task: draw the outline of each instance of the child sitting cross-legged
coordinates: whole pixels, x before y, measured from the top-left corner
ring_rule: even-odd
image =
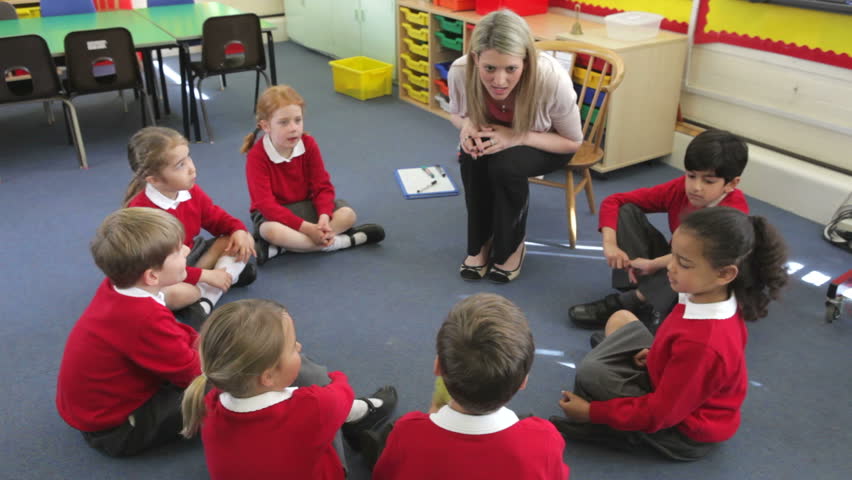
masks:
[[[184,281],[165,289],[166,304],[182,318],[191,317],[203,321],[223,294],[231,287],[239,287],[252,283],[256,276],[256,266],[248,261],[255,253],[253,239],[242,222],[214,203],[196,182],[197,171],[189,150],[187,141],[178,131],[163,127],[145,127],[132,136],[128,145],[128,159],[134,175],[125,194],[124,206],[159,208],[177,217],[183,224],[185,231],[184,244],[191,249],[187,259],[187,277]],[[198,235],[203,228],[214,236],[206,239]]]
[[[347,470],[340,432],[357,451],[361,446],[356,440],[367,431],[377,427],[389,416],[397,401],[396,390],[391,386],[382,387],[369,398],[356,398],[343,372],[330,372],[301,354],[301,345],[296,338],[294,321],[284,307],[272,301],[252,299],[233,302],[217,308],[204,324],[199,345],[203,373],[188,388],[183,402],[184,422],[183,435],[191,438],[200,428],[209,474],[212,479],[253,479],[286,478],[319,480],[345,478]]]
[[[127,456],[178,439],[182,423],[180,404],[184,389],[200,372],[200,362],[194,346],[197,335],[195,329],[176,321],[172,311],[166,307],[163,289],[183,281],[186,275],[186,256],[189,248],[183,244],[184,230],[179,220],[161,210],[146,208],[126,208],[113,213],[103,221],[91,245],[91,252],[96,264],[106,275],[94,297],[69,334],[59,371],[56,398],[56,405],[60,415],[69,425],[80,431],[89,445],[111,456]]]
[[[628,450],[649,447],[671,459],[686,461],[702,458],[718,445],[734,436],[741,423],[741,409],[748,387],[745,349],[748,335],[746,323],[766,316],[769,302],[776,298],[787,280],[785,244],[778,233],[761,217],[751,217],[729,206],[692,212],[675,231],[672,240],[672,258],[667,267],[667,277],[672,289],[679,293],[679,302],[660,327],[655,337],[630,311],[622,310],[612,315],[606,324],[605,337],[582,361],[577,370],[573,392],[563,391],[559,403],[568,418],[554,417],[550,419],[567,439],[597,443]]]
[[[404,480],[462,478],[469,480],[516,479],[539,479],[566,480],[570,470],[563,460],[564,441],[548,421],[531,416],[520,421],[516,414],[505,406],[518,391],[525,388],[534,356],[534,342],[525,317],[517,306],[500,295],[480,293],[464,299],[453,307],[437,335],[437,355],[434,366],[435,374],[442,378],[450,397],[449,403],[433,413],[411,412],[396,420],[373,472],[373,480]]]

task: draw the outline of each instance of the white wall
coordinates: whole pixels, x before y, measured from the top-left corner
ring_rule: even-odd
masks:
[[[284,0],[214,0],[220,3],[226,4],[245,12],[255,13],[260,16],[269,15],[281,15],[284,11]],[[147,0],[133,0],[133,8],[143,8],[147,7]],[[210,0],[196,0],[197,3]]]

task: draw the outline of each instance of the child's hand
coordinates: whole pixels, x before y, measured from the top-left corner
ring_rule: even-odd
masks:
[[[658,268],[653,261],[646,258],[638,257],[629,261],[628,272],[628,276],[631,283],[638,283],[638,276],[650,275],[658,270]]]
[[[223,269],[218,269],[210,270],[204,269],[200,277],[199,282],[203,282],[208,284],[213,287],[218,288],[226,292],[230,287],[233,280],[231,274]]]
[[[312,222],[303,221],[302,225],[299,230],[302,233],[309,237],[316,245],[327,246],[330,244],[330,240],[326,239],[324,234],[317,224],[311,223]]]
[[[559,405],[562,409],[567,417],[575,421],[582,422],[590,422],[590,406],[589,402],[569,391],[561,391],[562,397],[559,402]]]
[[[633,358],[634,362],[637,366],[641,368],[645,368],[647,363],[647,356],[649,352],[649,348],[644,348],[635,354]]]
[[[246,230],[237,230],[231,234],[229,241],[225,249],[226,254],[234,256],[238,262],[247,262],[251,256],[255,256],[256,252],[254,247],[255,243],[253,238]]]
[[[623,269],[628,268],[631,264],[629,257],[626,252],[625,252],[616,245],[605,243],[603,245],[603,252],[608,264],[611,269]]]

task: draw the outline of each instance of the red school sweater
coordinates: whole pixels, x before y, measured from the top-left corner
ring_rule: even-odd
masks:
[[[193,345],[198,335],[192,328],[177,321],[170,310],[150,297],[139,298],[117,293],[109,279],[104,279],[91,302],[72,329],[67,340],[58,376],[56,403],[60,416],[71,426],[81,431],[92,432],[113,428],[122,424],[131,413],[151,398],[165,381],[184,388],[201,372],[198,354]]]
[[[273,163],[265,151],[262,138],[258,140],[248,153],[246,165],[246,175],[251,202],[250,211],[259,211],[267,221],[277,221],[297,231],[304,221],[282,205],[311,199],[318,215],[327,214],[330,218],[334,210],[335,191],[325,167],[319,147],[312,136],[303,133],[302,138],[306,153],[293,158],[289,162]]]
[[[230,235],[239,230],[247,230],[243,222],[227,213],[224,209],[214,204],[212,200],[198,185],[194,185],[189,191],[191,199],[180,203],[176,209],[165,210],[180,220],[184,227],[185,233],[184,244],[191,249],[194,244],[194,239],[200,232],[202,228],[214,236]],[[161,208],[150,200],[143,190],[132,199],[128,206],[133,207]],[[187,276],[184,282],[195,285],[199,280],[202,269],[195,267],[187,266]]]
[[[667,213],[670,231],[674,232],[686,216],[698,209],[690,204],[685,189],[685,175],[662,184],[647,188],[642,188],[627,192],[617,193],[609,196],[601,203],[599,218],[599,231],[605,226],[617,230],[619,208],[625,204],[634,204],[647,213]],[[720,202],[718,206],[726,206],[738,209],[747,214],[749,210],[746,198],[740,189],[734,189]]]
[[[722,442],[736,434],[741,419],[740,410],[747,391],[747,371],[745,359],[745,348],[747,341],[747,329],[739,311],[726,319],[684,318],[687,304],[678,303],[657,332],[647,358],[647,369],[652,385],[652,393],[639,397],[630,397],[591,402],[590,415],[592,422],[606,424],[618,430],[652,432],[675,426],[690,439],[700,442]]]
[[[564,440],[551,423],[536,417],[526,418],[503,430],[493,433],[477,435],[459,433],[444,429],[433,422],[428,414],[421,412],[410,412],[396,421],[380,458],[373,471],[373,480],[426,480],[460,478],[468,480],[492,480],[496,479],[527,480],[566,480],[569,476],[569,468],[563,461]]]
[[[220,401],[221,391],[213,388],[205,398],[206,412],[201,431],[210,479],[216,480],[288,479],[343,480],[345,476],[341,462],[332,445],[332,440],[345,421],[354,399],[354,393],[343,372],[330,372],[331,384],[324,386],[300,387],[287,399],[255,411],[237,412],[225,408]]]

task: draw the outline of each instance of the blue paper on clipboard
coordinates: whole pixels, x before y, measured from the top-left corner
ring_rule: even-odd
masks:
[[[395,176],[405,198],[410,199],[427,198],[458,195],[459,191],[454,184],[447,171],[441,165],[432,165],[428,166],[396,169]]]

